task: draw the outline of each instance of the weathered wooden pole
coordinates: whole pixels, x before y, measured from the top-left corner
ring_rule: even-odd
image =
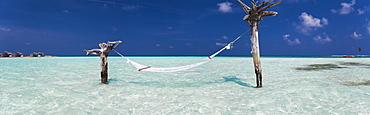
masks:
[[[106,43],[100,43],[99,46],[101,49],[83,50],[88,53],[86,55],[92,54],[99,55],[100,55],[101,63],[101,83],[106,84],[108,84],[108,63],[107,59],[108,53],[114,49],[119,43],[122,43],[122,41],[109,42],[109,41]]]
[[[251,45],[252,51],[251,51],[253,58],[254,65],[256,77],[257,88],[263,87],[262,86],[262,70],[260,58],[259,44],[258,35],[258,27],[259,23],[262,19],[262,17],[272,16],[276,16],[278,14],[277,12],[269,11],[264,11],[266,10],[282,2],[283,1],[278,1],[268,5],[272,0],[270,0],[267,2],[263,1],[261,4],[257,5],[256,4],[258,3],[253,0],[251,0],[252,4],[252,8],[248,7],[247,5],[242,2],[242,0],[238,0],[246,13],[248,14],[242,19],[246,22],[247,22],[251,29]]]

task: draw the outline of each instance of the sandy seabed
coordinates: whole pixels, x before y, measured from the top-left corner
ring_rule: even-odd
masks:
[[[334,114],[370,114],[370,88],[369,84],[370,78],[370,58],[262,58],[263,78],[263,88],[255,88],[255,79],[252,58],[232,57],[225,57],[215,58],[209,63],[187,70],[179,72],[167,73],[139,72],[123,58],[117,57],[109,57],[109,85],[100,84],[100,61],[98,57],[56,57],[28,58],[0,58],[0,83],[1,87],[0,92],[0,114],[213,114]],[[133,61],[154,67],[172,67],[190,64],[202,61],[203,57],[129,57]],[[335,65],[341,68],[325,68],[310,70],[296,69],[309,67],[314,64],[328,64]]]

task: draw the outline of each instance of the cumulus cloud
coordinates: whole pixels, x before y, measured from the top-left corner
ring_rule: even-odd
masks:
[[[354,39],[361,39],[362,34],[361,36],[361,34],[357,34],[357,32],[353,32],[355,33],[351,34],[351,37]]]
[[[331,40],[328,35],[325,33],[323,33],[323,37],[320,36],[322,35],[318,35],[312,39],[317,43],[322,44],[324,44],[330,42],[332,42],[332,38]]]
[[[356,0],[353,0],[349,3],[342,3],[339,5],[343,6],[339,9],[331,9],[331,12],[335,14],[336,13],[340,14],[341,15],[346,15],[354,11],[356,12],[357,11],[358,14],[360,15],[365,13],[370,10],[370,6],[365,6],[361,8],[359,8],[356,10],[355,9],[353,6],[356,4]]]
[[[300,25],[296,25],[298,26],[296,27],[298,31],[305,34],[309,34],[309,32],[310,32],[317,29],[318,28],[324,27],[324,26],[329,24],[329,21],[325,18],[320,19],[316,18],[315,18],[311,15],[310,15],[305,12],[303,12],[299,17],[300,21],[301,19]]]
[[[363,14],[370,10],[370,6],[364,6],[363,8],[359,9],[357,9],[359,15]]]
[[[232,11],[232,9],[231,6],[233,4],[227,1],[225,2],[220,3],[216,4],[219,6],[219,11],[225,13],[233,12]]]
[[[358,11],[358,15],[359,13],[360,15],[365,13],[365,11],[360,9],[356,10]]]
[[[335,10],[337,9],[331,9],[331,12],[334,13],[338,13],[342,15],[344,15],[348,14],[353,11],[354,11],[353,5],[355,5],[356,1],[357,0],[352,0],[351,3],[343,3],[339,4],[343,7],[340,9]]]
[[[296,45],[301,44],[300,40],[297,38],[293,40],[293,41],[289,39],[290,35],[291,34],[287,34],[283,36],[285,42],[286,41],[287,41],[289,45]]]
[[[317,18],[313,18],[313,16],[311,15],[309,15],[305,12],[303,12],[299,18],[302,20],[302,25],[308,27],[323,27],[324,25],[328,25],[328,20],[326,18],[322,18],[321,20]]]
[[[1,25],[0,26],[0,31],[8,32],[12,30],[11,29],[4,27]]]

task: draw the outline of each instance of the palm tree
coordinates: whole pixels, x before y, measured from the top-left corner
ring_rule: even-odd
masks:
[[[119,43],[122,43],[122,41],[109,42],[109,41],[106,43],[100,43],[99,46],[101,49],[84,50],[83,51],[87,52],[86,56],[87,55],[91,54],[100,55],[101,63],[101,83],[106,84],[108,84],[108,63],[107,59],[108,53],[116,48]]]
[[[242,7],[247,14],[243,19],[244,21],[248,23],[251,28],[251,44],[252,50],[251,52],[253,56],[253,59],[256,77],[257,86],[255,87],[259,88],[262,87],[262,69],[260,59],[259,45],[258,34],[258,27],[259,23],[262,19],[262,17],[273,16],[275,16],[279,13],[272,11],[264,11],[266,10],[282,2],[283,1],[278,1],[268,5],[273,0],[269,0],[268,2],[263,1],[261,4],[257,5],[258,0],[256,3],[254,0],[251,0],[252,4],[252,7],[248,7],[247,5],[242,2],[242,0],[238,0],[240,3]]]

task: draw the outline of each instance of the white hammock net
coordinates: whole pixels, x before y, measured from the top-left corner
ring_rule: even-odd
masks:
[[[238,37],[233,41],[229,43],[224,47],[215,53],[210,56],[209,56],[205,59],[204,59],[205,61],[200,62],[183,66],[176,67],[160,68],[155,68],[148,66],[143,65],[136,62],[132,61],[129,59],[125,57],[117,51],[113,49],[116,53],[127,60],[127,63],[129,63],[133,65],[138,71],[142,71],[159,72],[174,72],[181,71],[196,67],[211,61],[211,59],[226,49],[230,49],[232,44],[242,37],[245,33],[249,31],[250,30],[248,30]]]
[[[153,68],[149,66],[142,65],[138,63],[134,62],[130,60],[128,60],[128,62],[135,66],[138,70],[139,71],[143,71],[158,72],[173,72],[185,70],[196,67],[203,64],[207,63],[207,62],[211,61],[209,58],[208,60],[193,64],[182,66],[177,67],[163,68]]]

